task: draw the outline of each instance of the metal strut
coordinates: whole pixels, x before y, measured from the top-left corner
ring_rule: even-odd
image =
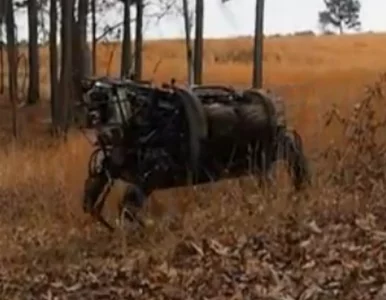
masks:
[[[95,219],[107,228],[110,232],[114,231],[114,227],[111,225],[109,223],[102,215],[101,213],[108,195],[110,192],[114,184],[114,180],[112,180],[108,175],[108,181],[104,190],[102,194],[98,199],[94,205],[91,214]]]

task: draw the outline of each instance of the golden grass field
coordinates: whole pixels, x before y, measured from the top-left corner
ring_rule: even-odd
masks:
[[[365,86],[373,84],[386,69],[386,35],[365,34],[349,36],[297,37],[266,38],[264,57],[264,85],[280,93],[286,100],[290,124],[301,133],[314,174],[314,186],[301,195],[292,195],[283,181],[275,191],[261,192],[252,181],[233,180],[194,189],[188,188],[157,192],[150,200],[149,214],[156,220],[156,226],[141,233],[133,232],[124,237],[122,233],[110,235],[90,222],[81,210],[81,196],[86,170],[86,164],[91,147],[81,134],[74,132],[67,143],[55,143],[38,130],[45,125],[40,124],[47,112],[47,102],[35,108],[25,107],[18,110],[23,142],[5,143],[0,147],[0,299],[44,299],[49,299],[123,299],[283,299],[286,295],[296,299],[382,299],[382,286],[385,282],[386,233],[383,168],[373,173],[370,168],[383,165],[382,130],[374,145],[366,133],[375,121],[370,115],[354,117],[354,128],[364,129],[359,141],[348,140],[341,124],[325,127],[326,113],[336,104],[343,114],[351,114],[357,101],[364,101]],[[228,40],[205,40],[204,82],[243,86],[250,86],[252,41],[248,37]],[[145,43],[144,60],[144,77],[158,82],[167,81],[174,76],[181,84],[186,80],[184,42],[180,41],[154,41]],[[120,47],[117,43],[98,47],[98,74],[119,74]],[[4,96],[1,100],[0,138],[5,141],[11,132],[7,100]],[[43,95],[48,91],[48,49],[41,49],[41,80]],[[333,184],[325,178],[340,171],[356,178],[357,186],[350,181]],[[374,97],[368,109],[375,111],[379,120],[385,117],[383,97]],[[320,159],[320,154],[330,146],[336,146],[337,158]],[[111,204],[117,199],[121,191],[117,188],[111,198]],[[160,61],[158,69],[154,73],[154,66]]]

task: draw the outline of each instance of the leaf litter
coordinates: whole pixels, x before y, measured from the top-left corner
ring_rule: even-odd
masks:
[[[75,264],[67,263],[57,267],[48,265],[30,264],[18,272],[2,270],[0,280],[0,299],[180,299],[261,299],[284,300],[297,299],[302,300],[325,299],[386,299],[386,232],[381,230],[379,225],[383,220],[377,218],[371,213],[361,218],[351,215],[352,219],[320,221],[314,219],[308,222],[285,222],[275,230],[263,230],[255,234],[241,235],[231,243],[225,244],[213,238],[191,239],[182,240],[176,244],[167,259],[157,259],[149,255],[130,259],[119,256],[113,253],[96,264],[91,259]]]

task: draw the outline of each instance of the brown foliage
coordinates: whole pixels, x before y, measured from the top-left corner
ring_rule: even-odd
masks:
[[[335,183],[357,191],[368,192],[381,192],[377,189],[382,189],[386,182],[386,169],[384,168],[386,161],[386,147],[384,135],[386,127],[386,118],[382,109],[385,104],[385,100],[386,74],[382,74],[379,79],[374,85],[367,88],[366,93],[363,99],[355,103],[351,113],[347,117],[343,116],[335,106],[328,114],[326,125],[331,126],[333,125],[342,132],[342,136],[337,145],[331,145],[329,149],[325,151],[325,157],[333,167],[330,171],[330,177]],[[338,126],[333,122],[338,123]]]
[[[362,37],[288,38],[268,40],[266,56],[281,58],[268,60],[265,74],[269,85],[275,87],[287,100],[290,124],[300,131],[314,171],[314,186],[302,194],[293,195],[283,179],[275,190],[262,192],[252,178],[219,182],[215,184],[157,192],[150,201],[146,212],[157,224],[142,231],[130,229],[110,235],[87,219],[81,211],[80,197],[86,169],[85,164],[91,148],[82,135],[74,132],[66,143],[57,143],[40,134],[42,126],[39,122],[44,116],[44,110],[19,109],[24,121],[25,137],[31,137],[22,144],[3,144],[0,154],[0,299],[55,299],[97,299],[101,298],[154,299],[383,299],[385,295],[385,252],[386,231],[384,193],[385,186],[384,127],[385,77],[379,75],[385,65],[374,52],[381,50],[374,41],[384,40],[379,35]],[[245,51],[250,41],[207,41],[204,81],[248,85],[251,65],[237,63],[216,63],[207,58],[216,53]],[[168,80],[172,75],[182,80],[186,73],[181,66],[184,53],[183,41],[147,42],[144,56],[145,74],[149,76],[152,63],[167,54],[156,76],[156,80]],[[116,200],[123,191],[120,185],[111,196],[105,214],[110,218],[114,218]],[[7,132],[4,108],[0,107],[2,136]],[[107,58],[101,45],[100,62]],[[354,61],[350,53],[352,48],[356,48]],[[374,81],[364,93],[363,86]]]

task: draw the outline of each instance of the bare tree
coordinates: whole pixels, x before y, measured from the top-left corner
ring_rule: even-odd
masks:
[[[91,27],[92,41],[92,56],[93,66],[96,67],[97,63],[97,42],[108,39],[113,36],[117,39],[123,24],[123,34],[121,64],[121,75],[126,76],[131,72],[136,78],[142,79],[143,59],[142,55],[143,49],[143,26],[144,18],[154,19],[158,21],[171,12],[178,0],[99,0],[89,0],[91,3],[91,17],[92,23]],[[104,14],[108,10],[112,8],[116,8],[117,3],[122,3],[124,16],[123,20],[105,25],[101,33],[97,37],[97,28],[99,25],[97,20],[100,13]],[[145,16],[147,6],[157,6],[158,12],[151,12]],[[129,8],[129,4],[131,7],[135,4],[136,12],[136,16],[132,16],[132,12]],[[133,33],[130,25],[135,18],[135,28]],[[134,34],[135,36],[134,45],[130,42]],[[95,74],[97,70],[94,68],[93,73]]]
[[[132,58],[131,35],[131,8],[132,0],[120,0],[123,2],[124,10],[123,32],[124,31],[123,37],[121,59],[121,77],[126,77],[126,78],[130,76],[130,74],[132,66]]]
[[[34,104],[38,102],[40,97],[39,79],[40,75],[39,68],[39,60],[38,37],[38,5],[37,0],[29,0],[27,3],[28,17],[28,21],[29,41],[28,45],[29,79],[28,91],[27,102],[29,104]]]
[[[264,20],[264,0],[256,0],[255,13],[255,25],[254,42],[253,71],[252,86],[255,88],[261,88],[263,83],[263,46],[264,32],[263,28]]]
[[[203,59],[203,37],[204,15],[204,0],[196,0],[196,20],[195,24],[196,28],[195,34],[194,53],[194,84],[202,84],[202,75],[203,69],[202,71]]]
[[[92,69],[91,73],[96,76],[98,69],[98,65],[97,54],[98,50],[97,47],[98,41],[102,39],[106,35],[110,32],[122,25],[122,23],[120,22],[112,27],[108,26],[108,30],[107,30],[99,36],[97,36],[98,22],[97,23],[98,13],[109,8],[113,7],[120,1],[114,0],[90,0],[91,26],[91,55],[87,48],[86,53],[86,57],[87,55],[91,56],[91,69]]]
[[[253,88],[261,88],[263,84],[263,51],[264,29],[264,4],[265,0],[255,0],[255,16],[254,43],[253,60],[252,83]],[[231,0],[221,0],[222,3],[225,3]]]
[[[59,88],[61,116],[61,122],[60,122],[62,133],[67,133],[71,120],[73,107],[72,103],[73,89],[72,66],[72,30],[74,7],[74,0],[61,0],[62,21],[61,28],[61,60],[60,83]]]
[[[143,13],[144,5],[143,0],[136,0],[136,26],[135,47],[135,79],[137,80],[141,80],[142,78],[142,60],[143,38]]]
[[[6,24],[7,47],[8,61],[8,76],[9,96],[12,108],[12,129],[13,135],[16,139],[18,135],[17,118],[17,114],[16,110],[17,106],[16,101],[17,103],[17,50],[15,32],[15,23],[13,3],[12,0],[6,0],[5,18]]]
[[[94,76],[97,72],[97,30],[96,11],[96,7],[97,3],[95,2],[98,0],[91,0],[91,17],[92,21],[91,21],[92,41],[92,73]]]
[[[80,61],[78,67],[80,68],[79,72],[80,77],[84,77],[89,70],[89,63],[87,55],[87,48],[88,50],[87,41],[87,20],[89,0],[79,0],[78,5],[78,20],[77,25],[78,32],[77,36],[79,37],[79,55]]]
[[[0,95],[3,94],[4,94],[4,45],[5,45],[3,29],[4,28],[3,23],[4,25],[4,14],[0,19]]]
[[[74,95],[78,100],[82,96],[81,85],[81,79],[90,74],[88,74],[90,62],[89,61],[87,41],[87,26],[88,4],[88,0],[79,0],[78,3],[77,20],[75,20],[75,16],[72,17],[72,30],[73,28],[72,37],[72,51],[77,55],[72,55],[73,71],[73,79]]]
[[[186,52],[187,68],[187,72],[188,84],[192,86],[193,80],[193,54],[191,36],[192,22],[189,9],[188,0],[182,0],[183,2],[183,16],[184,22],[185,36]]]
[[[4,38],[4,32],[3,32],[5,20],[5,15],[6,11],[5,10],[6,6],[5,5],[6,1],[0,1],[0,94],[4,94],[4,47],[5,43]]]
[[[56,135],[58,133],[60,126],[60,108],[59,104],[58,81],[58,60],[57,37],[57,31],[58,33],[57,24],[58,15],[57,10],[57,0],[50,0],[50,24],[49,41],[50,63],[50,87],[51,109],[51,116],[53,131]]]

